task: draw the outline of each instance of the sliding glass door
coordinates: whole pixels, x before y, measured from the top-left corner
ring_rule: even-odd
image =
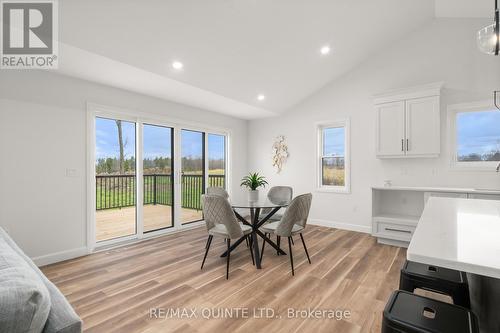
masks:
[[[181,217],[181,223],[185,224],[197,221],[202,220],[201,200],[201,196],[204,192],[205,186],[205,133],[203,132],[182,129],[181,132]]]
[[[209,186],[214,187],[219,187],[226,188],[226,135],[214,134],[209,133],[207,136],[208,138],[208,146],[207,150],[208,158],[208,180]]]
[[[173,144],[174,132],[173,128],[154,125],[144,124],[143,127],[143,199],[143,229],[145,233],[172,227],[174,219],[173,206],[174,199],[173,164]]]
[[[96,203],[95,226],[95,238],[97,242],[128,236],[135,235],[137,231],[136,222],[136,123],[116,119],[96,118],[95,123],[95,191]]]
[[[125,240],[163,232],[170,228],[179,229],[186,227],[191,223],[203,220],[201,197],[207,186],[227,188],[227,135],[199,129],[193,129],[152,121],[144,122],[139,118],[123,114],[96,111],[92,116],[93,143],[94,147],[91,160],[95,167],[95,174],[92,174],[89,196],[95,204],[95,219],[89,230],[89,241],[93,244],[105,245]]]

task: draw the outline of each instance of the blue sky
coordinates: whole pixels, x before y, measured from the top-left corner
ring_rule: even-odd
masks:
[[[345,130],[342,126],[338,128],[328,128],[324,129],[323,134],[324,135],[323,140],[323,156],[344,156],[345,152],[345,142],[344,144],[345,136]]]
[[[96,118],[96,158],[119,157],[119,153],[118,132],[115,120]],[[129,158],[135,155],[135,125],[134,123],[122,121],[122,131],[124,144],[126,144],[124,148],[126,158]]]
[[[171,157],[171,128],[149,125],[144,125],[144,148],[143,152],[144,158],[167,157]],[[119,157],[119,153],[118,132],[115,120],[100,118],[96,118],[96,158]],[[182,130],[181,134],[182,140],[181,149],[183,157],[191,156],[194,157],[201,157],[202,147],[202,133],[193,131]],[[123,140],[126,144],[124,149],[126,158],[129,158],[135,155],[135,124],[130,122],[122,121],[122,128]],[[220,135],[209,134],[207,135],[209,159],[220,159],[224,157],[224,137]]]
[[[225,137],[221,135],[209,134],[208,135],[208,139],[207,139],[209,159],[223,159],[225,154]]]
[[[488,153],[493,150],[496,151],[500,148],[500,112],[494,110],[492,111],[470,112],[465,112],[457,114],[457,153],[459,156],[474,153],[481,154]]]

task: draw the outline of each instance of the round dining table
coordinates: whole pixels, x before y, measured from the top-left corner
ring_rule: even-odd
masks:
[[[273,202],[266,197],[255,201],[241,200],[229,201],[232,207],[238,220],[252,228],[252,243],[256,265],[257,269],[261,269],[261,264],[258,241],[258,236],[263,239],[261,241],[266,242],[275,249],[280,255],[286,255],[286,253],[275,243],[258,229],[269,220],[280,209],[288,206],[290,202]],[[241,237],[229,249],[230,252],[240,245],[245,239],[245,237]],[[248,209],[250,214],[249,216],[249,220],[242,216],[241,211]],[[226,250],[220,257],[224,257],[228,254]]]

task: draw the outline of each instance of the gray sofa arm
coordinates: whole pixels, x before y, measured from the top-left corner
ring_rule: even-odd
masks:
[[[43,333],[78,333],[82,332],[82,320],[80,319],[64,296],[54,284],[46,278],[46,277],[28,256],[23,252],[6,232],[0,227],[0,242],[3,241],[15,251],[36,272],[48,290],[49,292],[51,304],[49,315],[44,328]]]

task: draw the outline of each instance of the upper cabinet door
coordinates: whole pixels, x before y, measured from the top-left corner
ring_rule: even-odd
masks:
[[[425,157],[429,157],[438,156],[440,152],[440,103],[438,95],[431,97],[412,99],[406,101],[406,140],[405,145],[406,155],[416,157],[420,156]]]
[[[376,151],[378,157],[390,157],[405,156],[405,102],[403,101],[380,104],[376,106],[376,117],[377,135],[376,142],[377,146]]]

